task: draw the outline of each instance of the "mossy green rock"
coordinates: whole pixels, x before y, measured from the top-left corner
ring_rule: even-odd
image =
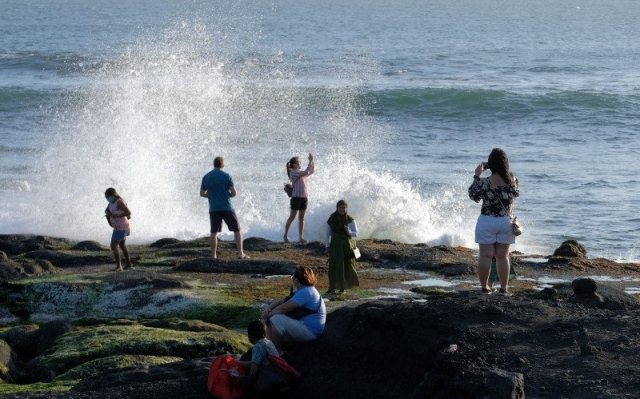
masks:
[[[79,330],[66,334],[58,339],[55,345],[42,360],[41,366],[60,374],[89,361],[110,356],[125,355],[168,356],[190,359],[211,356],[223,353],[237,353],[246,351],[250,344],[244,335],[228,330],[199,332],[195,331],[178,331],[170,329],[148,327],[135,324],[133,325],[110,325],[96,326]]]
[[[181,357],[165,356],[129,355],[117,355],[115,356],[109,356],[89,361],[73,368],[60,376],[56,377],[55,381],[70,380],[80,380],[99,375],[105,373],[132,367],[143,366],[158,365],[171,363],[183,360]]]
[[[457,296],[458,292],[453,290],[449,290],[437,287],[416,287],[411,289],[412,292],[423,295],[428,296],[439,296],[444,297]]]

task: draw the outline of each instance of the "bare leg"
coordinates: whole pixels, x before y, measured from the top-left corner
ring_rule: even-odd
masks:
[[[500,282],[501,288],[504,292],[508,292],[508,284],[510,268],[509,255],[509,244],[495,244],[496,267]]]
[[[118,248],[118,241],[112,240],[110,246],[113,253],[116,265],[116,271],[120,271],[122,270],[120,254]]]
[[[289,230],[292,223],[295,218],[298,211],[296,210],[290,210],[290,215],[286,222],[284,235],[283,240],[285,242],[289,242],[288,235]]]
[[[130,269],[133,267],[132,266],[129,255],[125,240],[121,241],[120,241],[119,245],[123,253],[125,261],[125,267],[126,269]]]
[[[238,253],[238,258],[241,259],[248,259],[249,257],[244,253],[243,248],[243,239],[241,231],[237,231],[235,232],[234,233],[234,238],[236,245]]]
[[[298,228],[299,232],[299,241],[302,243],[306,243],[306,241],[304,238],[304,221],[306,210],[300,210],[298,216],[299,224]]]
[[[210,240],[211,251],[211,255],[212,259],[217,259],[217,237],[218,233],[216,231],[215,233],[211,233]]]
[[[484,290],[489,290],[490,288],[488,284],[492,259],[494,256],[495,249],[494,248],[494,244],[479,244],[479,277],[481,288]]]

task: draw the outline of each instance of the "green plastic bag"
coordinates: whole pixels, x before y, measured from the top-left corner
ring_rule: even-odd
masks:
[[[496,261],[495,256],[492,260],[491,266],[490,277],[489,275],[490,280],[494,282],[498,282],[499,280],[497,273],[496,265]],[[511,264],[510,267],[509,280],[516,280],[517,278],[517,273],[515,269],[513,264]]]

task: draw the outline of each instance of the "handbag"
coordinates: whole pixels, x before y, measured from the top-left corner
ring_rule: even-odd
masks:
[[[284,184],[284,190],[288,197],[291,197],[293,192],[293,186],[291,183],[288,183]]]
[[[520,236],[523,232],[524,228],[522,224],[518,219],[519,218],[515,217],[512,220],[512,230],[514,235],[516,236]]]
[[[294,186],[295,181],[299,179],[299,176],[298,178],[294,181],[289,183],[285,183],[283,188],[288,197],[292,197]]]
[[[519,219],[515,216],[511,216],[511,221],[512,231],[515,236],[519,236],[523,233],[524,229],[522,222],[518,220]],[[505,213],[509,214],[509,213],[504,205],[500,199],[498,199]]]

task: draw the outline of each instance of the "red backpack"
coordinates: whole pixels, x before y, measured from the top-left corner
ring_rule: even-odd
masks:
[[[238,379],[245,375],[245,371],[238,363],[232,355],[222,355],[214,358],[211,364],[207,382],[207,386],[210,393],[218,399],[238,399],[242,393],[242,390],[238,383]]]

